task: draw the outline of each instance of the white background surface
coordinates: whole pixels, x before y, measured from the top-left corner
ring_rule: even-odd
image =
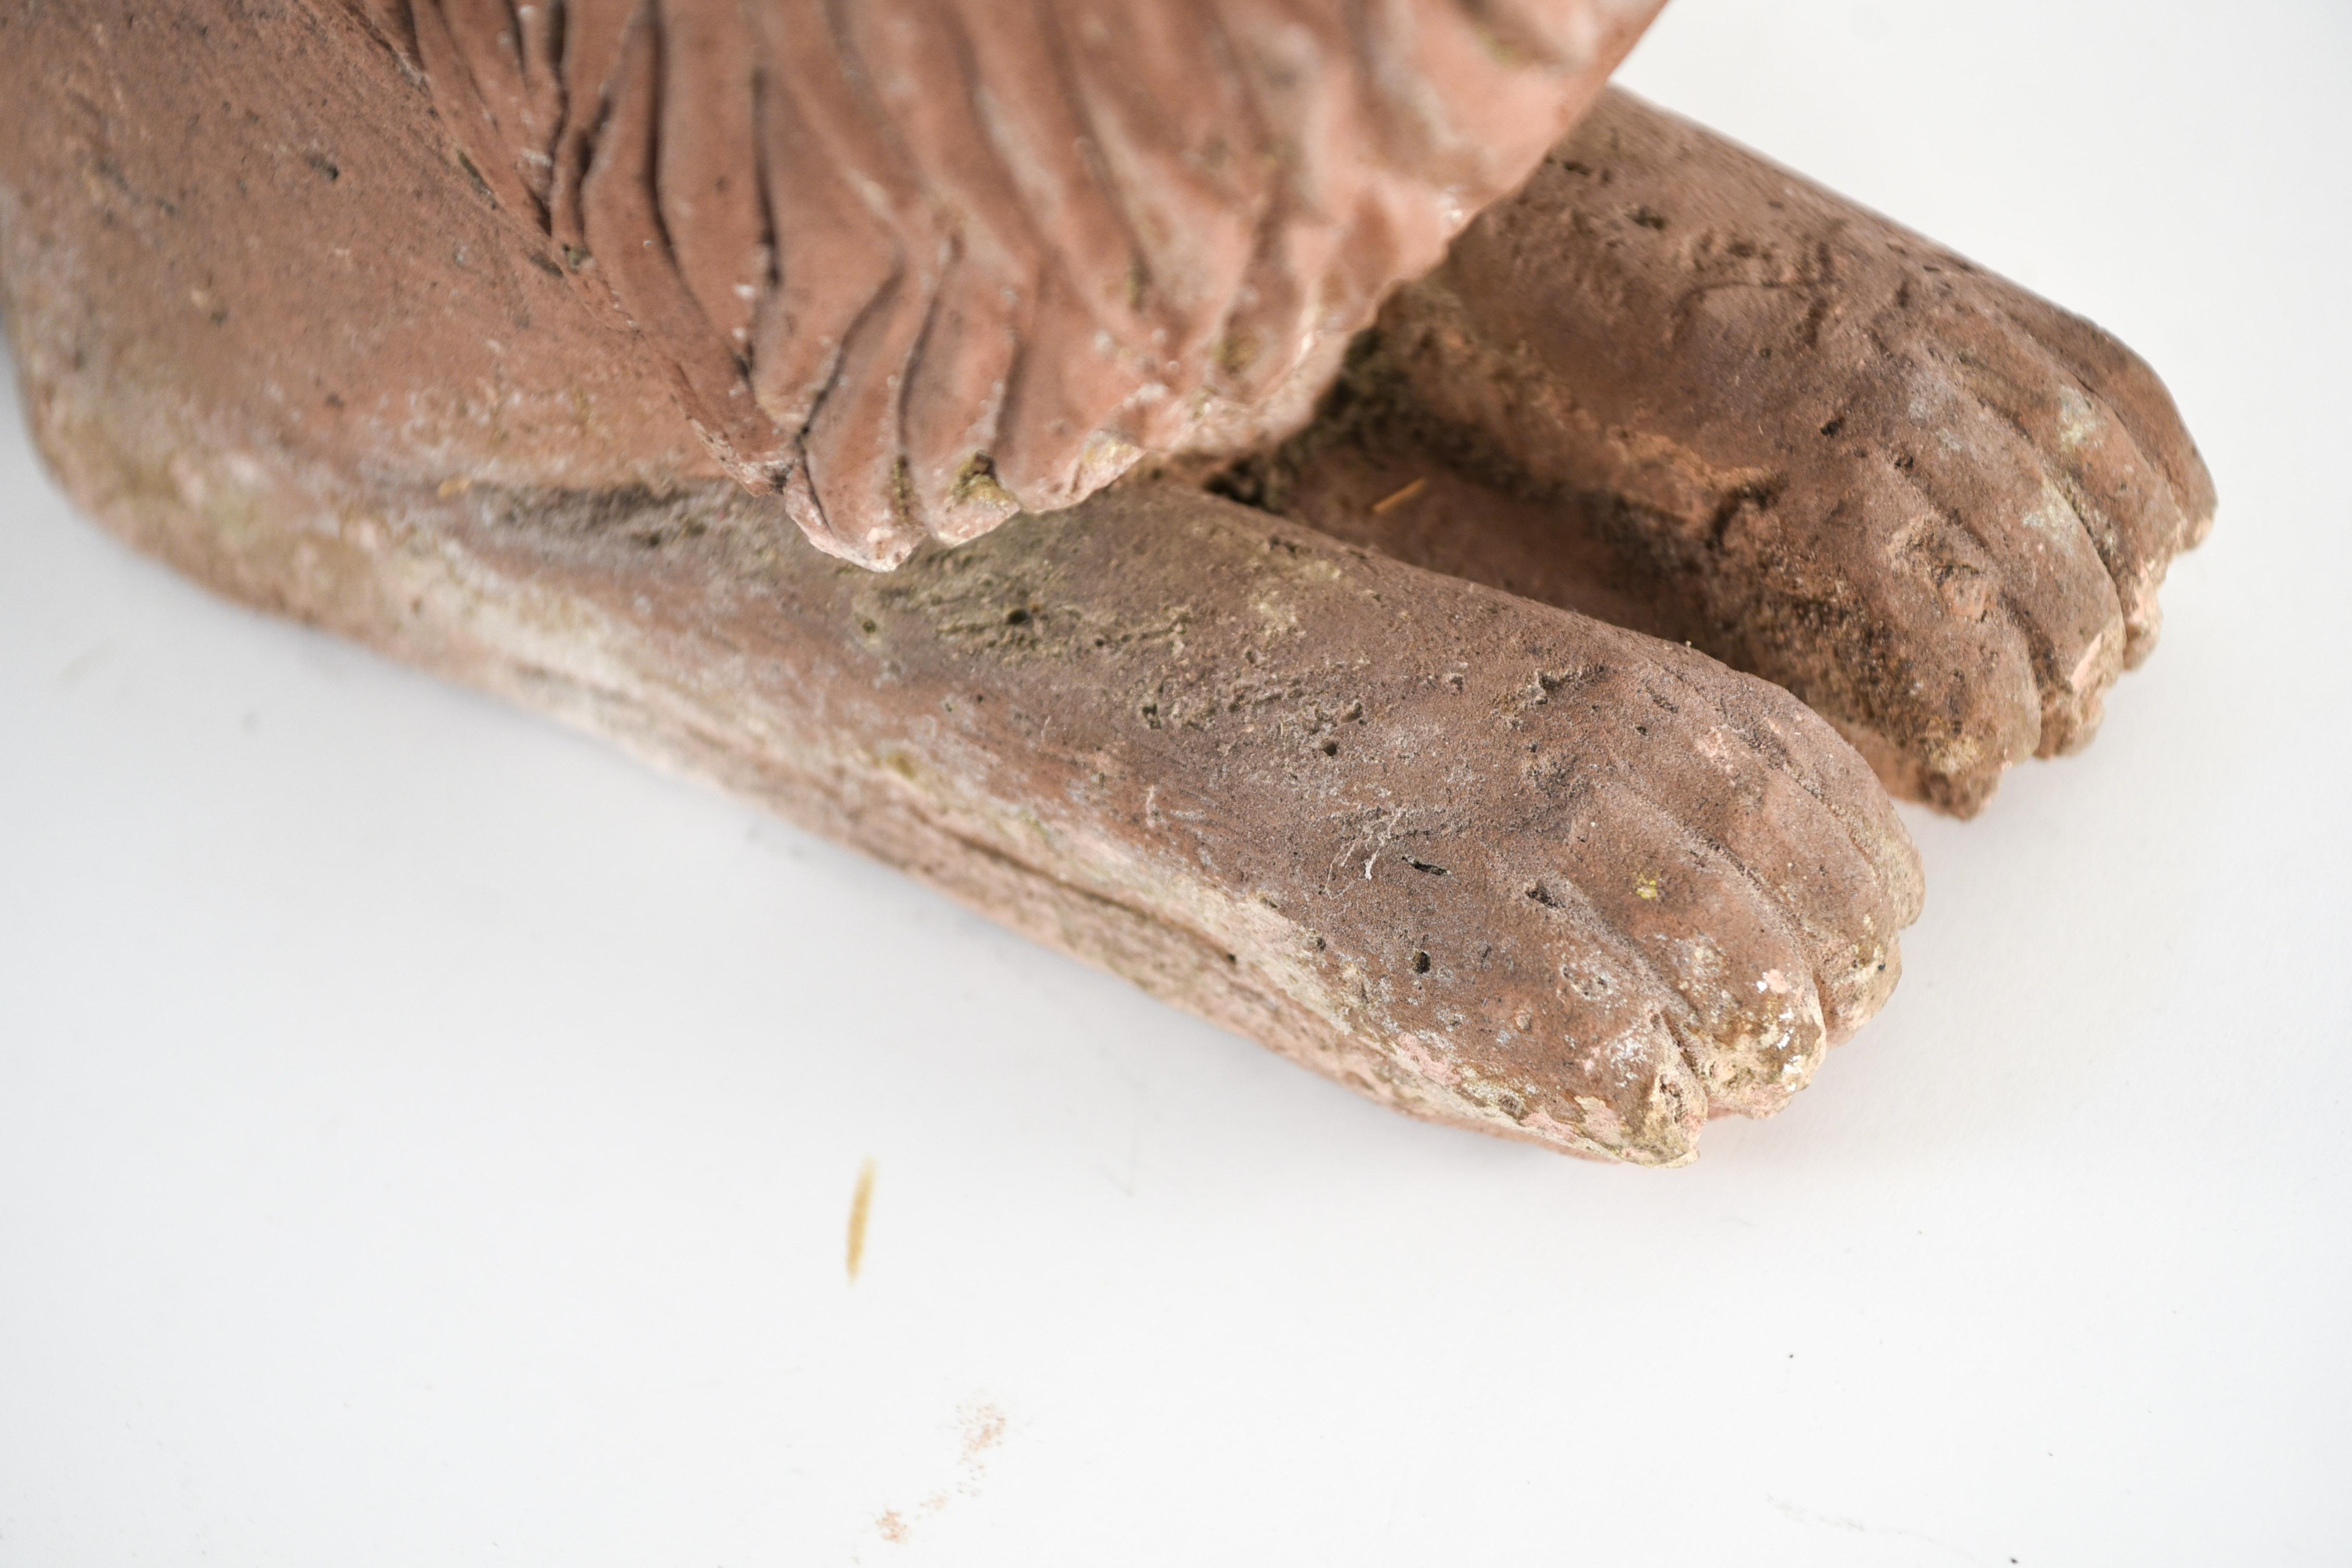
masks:
[[[2352,1562],[2352,1205],[2347,603],[2352,9],[2334,0],[2246,5],[1676,1],[1624,79],[2103,321],[2167,374],[2220,479],[2221,528],[2173,576],[2165,639],[2084,757],[2023,769],[1976,824],[1911,815],[1931,883],[1894,1004],[1777,1121],[1712,1127],[1699,1166],[1667,1173],[1604,1169],[1403,1121],[822,844],[519,714],[206,598],[74,518],[0,414],[0,1563],[297,1564],[2296,1563]],[[843,1268],[850,1191],[867,1157],[878,1170],[864,1278]]]

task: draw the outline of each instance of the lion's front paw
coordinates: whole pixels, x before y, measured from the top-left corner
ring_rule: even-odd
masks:
[[[2171,559],[2210,527],[2211,483],[2152,374],[2113,339],[1998,279],[1890,233],[1843,284],[1826,283],[1791,298],[1701,298],[1692,314],[1714,351],[1787,363],[1789,372],[1722,387],[1664,495],[1649,490],[1655,472],[1679,466],[1653,457],[1620,484],[1633,501],[1617,524],[1699,607],[1706,642],[1793,689],[1845,726],[1899,789],[1963,814],[1978,808],[2012,763],[2078,750],[2096,731],[2105,689],[2152,649],[2161,620],[2157,593]],[[1692,479],[1734,465],[1748,474],[1707,490]]]
[[[1635,606],[1629,616],[1786,686],[1847,731],[1895,789],[1965,815],[1981,805],[2011,763],[2078,748],[2095,731],[2105,689],[2153,646],[2165,567],[2210,526],[2212,486],[2163,388],[2143,363],[2099,329],[1688,123],[1612,92],[1517,197],[1486,213],[1457,242],[1444,268],[1393,299],[1344,394],[1347,429],[1311,432],[1274,465],[1286,502],[1326,529],[1558,602]],[[1407,504],[1373,513],[1358,495],[1418,465],[1444,477]]]

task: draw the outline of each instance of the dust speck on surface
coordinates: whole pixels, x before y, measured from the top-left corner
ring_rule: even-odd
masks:
[[[957,1423],[961,1432],[960,1454],[954,1479],[927,1494],[919,1504],[903,1514],[897,1507],[886,1510],[874,1521],[877,1532],[894,1544],[906,1542],[916,1521],[938,1516],[958,1497],[976,1497],[987,1471],[991,1451],[1002,1443],[1007,1429],[1007,1417],[1002,1406],[988,1397],[974,1397],[958,1407]]]
[[[1006,1417],[1002,1408],[992,1402],[982,1399],[966,1405],[962,1412],[964,1437],[961,1458],[968,1468],[976,1468],[976,1463],[985,1453],[1002,1441],[1006,1426]]]
[[[846,1255],[846,1270],[849,1282],[855,1285],[861,1268],[876,1170],[876,1162],[869,1157],[863,1163],[854,1191],[847,1228]]]

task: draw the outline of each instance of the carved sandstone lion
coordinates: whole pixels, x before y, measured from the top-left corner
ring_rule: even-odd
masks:
[[[2107,686],[2152,646],[2165,567],[2210,524],[2211,484],[2155,375],[2098,329],[1711,134],[1601,85],[1655,7],[1634,0],[0,0],[0,290],[37,437],[71,493],[116,531],[217,588],[587,724],[908,868],[993,915],[1411,1112],[1619,1161],[1681,1163],[1710,1114],[1771,1112],[1885,1000],[1922,891],[1916,857],[1880,786],[1968,815],[2014,762],[2085,743]]]

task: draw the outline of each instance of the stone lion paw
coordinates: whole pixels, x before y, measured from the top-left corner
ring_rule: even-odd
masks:
[[[1290,508],[1328,528],[1434,565],[1674,635],[1786,687],[1839,724],[1896,791],[1965,816],[1979,808],[2014,762],[2076,750],[2096,731],[2105,690],[2154,645],[2166,567],[2210,528],[2213,487],[2163,387],[2143,362],[2099,329],[1703,130],[1612,91],[1517,196],[1487,211],[1456,242],[1444,267],[1392,300],[1337,401],[1349,435],[1313,430],[1273,467]],[[1416,463],[1445,479],[1424,502],[1378,512],[1367,499]]]

